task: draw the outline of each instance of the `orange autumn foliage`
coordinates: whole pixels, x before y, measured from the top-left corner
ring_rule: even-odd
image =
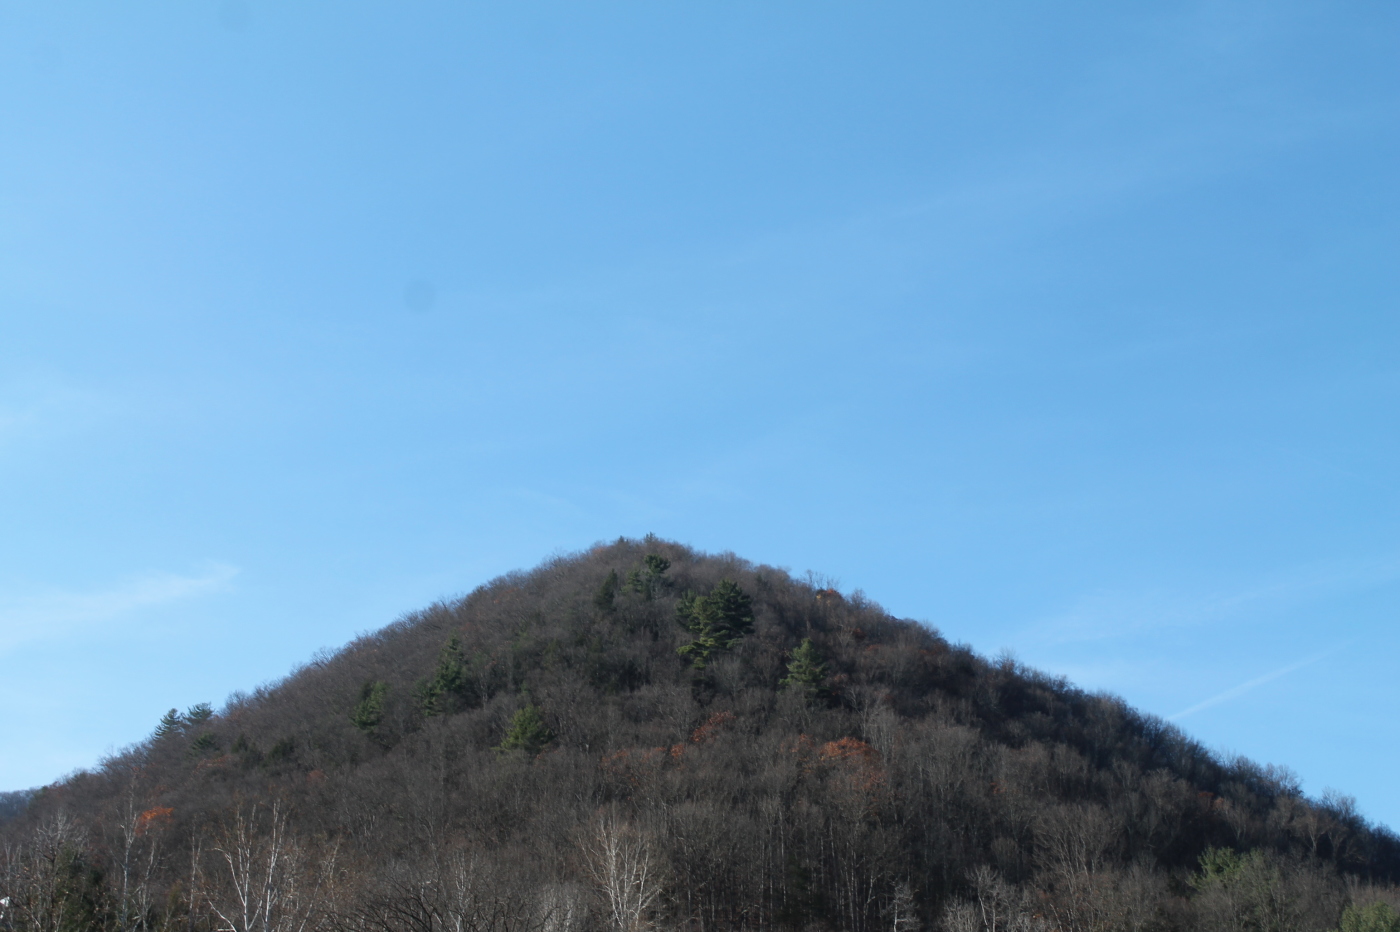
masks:
[[[138,814],[135,824],[135,832],[137,836],[142,836],[153,830],[159,830],[167,827],[173,822],[173,807],[155,807]]]

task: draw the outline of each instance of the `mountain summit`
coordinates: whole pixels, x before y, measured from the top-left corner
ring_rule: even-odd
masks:
[[[349,932],[641,932],[644,928],[992,932],[999,930],[1395,930],[1400,840],[1364,821],[1345,798],[1307,799],[1287,771],[1213,755],[1170,724],[1010,661],[990,662],[919,623],[894,618],[868,599],[725,554],[709,555],[651,537],[619,541],[496,579],[460,600],[423,609],[222,707],[169,712],[148,740],[28,797],[9,796],[0,810],[0,928],[11,930],[345,930]]]

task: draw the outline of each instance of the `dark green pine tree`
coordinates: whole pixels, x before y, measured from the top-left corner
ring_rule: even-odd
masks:
[[[192,726],[196,726],[202,724],[210,719],[213,715],[213,711],[211,706],[208,702],[196,704],[185,712],[185,720]]]
[[[663,575],[669,568],[671,564],[668,558],[654,554],[647,554],[643,560],[647,569],[649,578],[654,581],[660,581]]]
[[[368,734],[373,733],[382,722],[385,702],[390,686],[384,681],[371,681],[364,684],[358,701],[351,711],[350,720],[355,727]]]
[[[729,649],[744,636],[751,632],[754,621],[751,598],[733,581],[724,578],[707,596],[697,597],[688,594],[682,597],[677,609],[679,618],[696,637],[694,641],[678,649],[678,653],[691,659],[695,669],[704,670],[715,652]]]
[[[597,591],[594,596],[594,604],[600,611],[611,611],[614,606],[614,601],[620,585],[618,575],[615,569],[609,571],[608,575]]]
[[[628,571],[623,591],[637,593],[649,601],[654,598],[658,590],[668,585],[668,581],[664,579],[664,575],[671,565],[669,559],[656,554],[648,553],[644,558],[645,575],[640,567]]]
[[[467,672],[467,662],[458,636],[454,633],[440,652],[437,666],[431,679],[420,683],[418,690],[420,710],[425,717],[431,717],[453,711],[466,697],[471,685]]]
[[[218,746],[218,742],[216,736],[211,732],[206,731],[196,737],[190,746],[190,755],[197,756],[207,752],[217,750]]]
[[[184,725],[184,720],[177,709],[173,708],[163,715],[155,731],[155,737],[160,739],[182,732]]]
[[[537,706],[529,704],[517,712],[512,718],[509,730],[497,750],[501,752],[521,751],[530,756],[538,755],[554,738]]]
[[[810,638],[804,638],[800,645],[793,651],[787,667],[788,675],[780,681],[781,687],[799,692],[809,699],[816,698],[824,694],[823,684],[827,673],[826,666],[819,651]]]

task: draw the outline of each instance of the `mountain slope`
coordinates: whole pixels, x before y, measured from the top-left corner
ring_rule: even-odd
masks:
[[[13,928],[639,929],[654,924],[707,928],[982,929],[992,909],[1018,929],[1331,928],[1346,909],[1394,898],[1400,845],[1390,832],[1367,825],[1343,800],[1308,801],[1286,772],[1217,758],[1168,724],[1010,662],[990,663],[919,624],[892,618],[869,600],[793,579],[786,572],[651,539],[618,542],[497,579],[461,600],[415,613],[222,708],[169,717],[150,740],[40,793],[0,831],[8,845],[0,889]]]

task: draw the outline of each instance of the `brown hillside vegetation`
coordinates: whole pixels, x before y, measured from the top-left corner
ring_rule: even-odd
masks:
[[[1366,824],[1345,798],[1306,799],[1288,772],[1215,756],[1163,721],[1008,661],[993,663],[865,600],[767,567],[650,538],[620,541],[497,579],[458,601],[421,610],[224,706],[168,715],[152,738],[34,795],[0,799],[0,927],[9,930],[344,930],[348,932],[637,932],[649,928],[789,930],[1329,930],[1395,930],[1400,844],[1387,830]]]

